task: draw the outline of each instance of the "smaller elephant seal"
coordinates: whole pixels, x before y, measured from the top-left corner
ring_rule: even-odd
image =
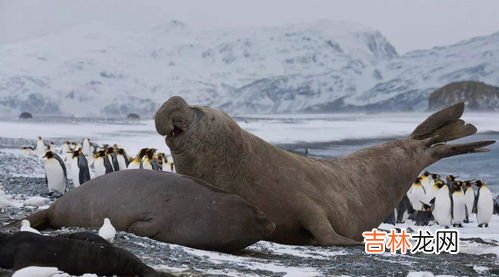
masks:
[[[104,276],[111,276],[115,275],[122,276],[174,276],[166,273],[160,273],[145,264],[134,255],[123,249],[107,244],[96,243],[78,239],[44,236],[28,232],[18,232],[14,234],[0,233],[0,267],[6,269],[17,270],[31,266],[56,267],[60,270],[72,275],[82,275],[86,273],[92,273]]]
[[[135,169],[115,172],[98,177],[67,193],[56,201],[46,210],[33,214],[27,218],[33,228],[43,229],[49,227],[57,228],[66,227],[100,227],[104,218],[109,218],[117,230],[125,231],[160,241],[177,244],[199,249],[226,252],[238,251],[258,241],[269,237],[275,228],[275,224],[267,219],[265,214],[237,195],[220,190],[203,181],[186,176],[164,172],[141,169]],[[15,223],[3,228],[13,227]]]

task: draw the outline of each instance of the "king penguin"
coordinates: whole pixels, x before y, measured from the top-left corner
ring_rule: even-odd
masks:
[[[494,208],[494,202],[492,194],[490,190],[483,181],[479,180],[475,182],[475,183],[478,188],[476,199],[476,207],[477,219],[478,227],[488,227],[488,224],[491,220]]]
[[[36,148],[36,153],[37,153],[39,157],[43,157],[47,151],[46,150],[46,146],[42,138],[40,137],[38,137],[36,144],[35,150]]]
[[[453,185],[454,185],[454,188],[452,194],[452,207],[453,205],[452,212],[452,222],[454,227],[462,227],[462,224],[465,218],[466,210],[464,194],[462,190],[462,184],[464,184],[460,181],[455,181]]]
[[[423,204],[421,203],[426,203],[426,191],[424,187],[421,182],[422,178],[418,177],[411,187],[407,195],[409,199],[414,210],[419,211],[423,211]]]
[[[439,179],[436,183],[439,188],[439,190],[436,195],[434,201],[434,205],[432,213],[435,219],[441,227],[449,228],[452,221],[452,204],[448,185],[444,184],[444,182]]]
[[[115,149],[111,147],[110,147],[106,149],[106,155],[109,161],[112,168],[112,171],[118,171],[120,170],[119,165],[116,154]]]
[[[110,162],[105,152],[105,150],[101,150],[96,153],[96,157],[94,161],[94,167],[95,177],[96,177],[109,173],[113,172],[113,170]]]
[[[82,150],[81,148],[82,153],[86,156],[88,156],[92,153],[90,147],[91,146],[90,139],[88,138],[84,138],[82,142]]]
[[[80,149],[76,151],[74,151],[72,160],[71,165],[72,178],[73,182],[75,188],[90,180],[90,173],[87,159]]]
[[[424,171],[422,175],[420,177],[420,181],[423,186],[424,187],[426,192],[428,191],[432,184],[432,182],[431,173],[427,171]]]
[[[157,170],[157,162],[155,162],[154,155],[156,149],[148,149],[142,161],[142,168],[152,170]]]
[[[144,149],[141,149],[134,159],[130,162],[127,168],[130,169],[136,169],[143,168],[142,164],[142,160],[148,150],[147,148],[142,148]]]
[[[127,168],[129,164],[129,160],[125,150],[122,148],[118,148],[116,152],[116,157],[118,164],[119,169],[127,169]]]
[[[465,200],[466,214],[465,223],[469,223],[472,217],[473,210],[474,206],[475,197],[475,193],[472,187],[472,183],[473,184],[471,180],[468,180],[464,182],[464,196]]]
[[[57,193],[64,194],[66,187],[66,182],[67,176],[66,167],[62,159],[55,153],[51,151],[48,151],[43,158],[45,161],[45,165],[46,181],[48,185],[49,193]]]

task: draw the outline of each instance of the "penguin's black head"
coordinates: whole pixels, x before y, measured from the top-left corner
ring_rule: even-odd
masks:
[[[477,180],[475,183],[475,185],[479,188],[483,186],[484,184],[482,180]]]
[[[146,155],[146,154],[148,150],[148,148],[142,148],[139,152],[139,157],[141,158]]]
[[[114,151],[114,149],[112,148],[105,148],[105,152],[108,154],[112,154]]]
[[[40,140],[43,138],[40,136],[37,138]]]
[[[105,150],[100,150],[99,152],[98,150],[96,157],[104,157],[106,154]]]
[[[47,151],[43,158],[52,159],[54,157],[54,153],[51,151]]]
[[[421,184],[421,177],[419,177],[415,180],[415,184]]]
[[[442,188],[444,186],[444,182],[440,180],[437,180],[435,184],[439,187],[437,188]]]
[[[123,148],[118,148],[117,151],[118,154],[124,155],[125,151]]]
[[[76,157],[78,157],[80,154],[80,148],[79,150],[73,151],[73,158]]]
[[[466,180],[468,181],[464,181],[464,185],[467,187],[471,187],[472,185],[472,184],[471,180]]]
[[[430,176],[430,172],[426,171],[422,174],[427,177]]]
[[[462,182],[460,181],[456,181],[453,185],[455,190],[460,190],[462,186]]]
[[[432,178],[433,180],[437,180],[441,177],[437,174],[432,174]]]
[[[429,205],[425,203],[420,201],[423,206],[423,210],[427,212],[431,212],[432,211],[431,209],[431,205]]]
[[[446,178],[447,181],[455,181],[455,176],[451,175],[448,175]]]

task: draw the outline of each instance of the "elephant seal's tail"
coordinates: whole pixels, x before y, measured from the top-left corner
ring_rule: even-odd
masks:
[[[51,206],[50,208],[37,212],[25,218],[24,219],[27,219],[30,223],[31,227],[40,230],[42,230],[50,226],[50,220],[49,213],[51,209]],[[1,227],[0,226],[0,231],[18,230],[21,226],[21,222],[23,219],[19,219]]]
[[[410,136],[412,139],[421,140],[431,149],[431,154],[437,159],[439,159],[460,154],[489,151],[486,146],[493,144],[495,140],[485,141],[480,141],[461,144],[445,144],[446,142],[469,136],[474,134],[477,132],[477,128],[471,124],[467,124],[461,119],[460,119],[463,114],[465,105],[461,102],[444,109],[433,114],[420,124],[416,128]]]

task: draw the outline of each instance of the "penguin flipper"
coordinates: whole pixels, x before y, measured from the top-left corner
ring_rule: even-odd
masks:
[[[67,172],[66,167],[64,162],[61,158],[60,156],[55,153],[54,154],[55,159],[59,162],[59,163],[63,170],[65,178],[66,176],[67,178]]]
[[[454,203],[452,195],[450,196],[451,204],[451,219],[454,219]]]
[[[477,215],[478,213],[478,202],[480,191],[480,189],[478,189],[477,193],[474,200],[473,208],[472,212],[476,213]]]

